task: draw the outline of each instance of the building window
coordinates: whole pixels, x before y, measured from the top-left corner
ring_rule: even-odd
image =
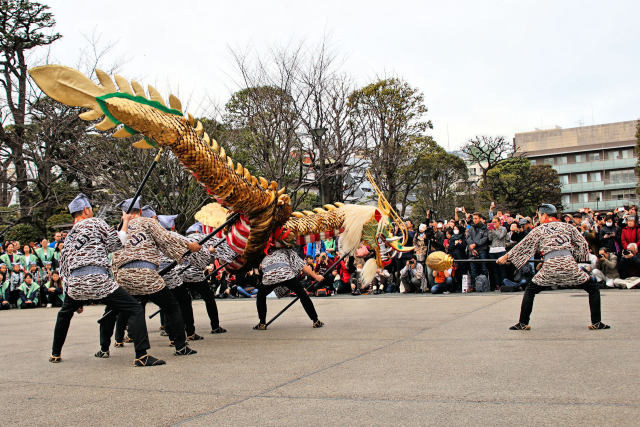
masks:
[[[599,161],[600,159],[600,153],[596,152],[597,153],[589,153],[587,156],[588,161]]]
[[[632,189],[624,189],[622,190],[617,190],[611,191],[611,199],[614,200],[632,200],[636,199],[635,191]]]
[[[616,160],[621,158],[621,154],[620,150],[612,150],[614,151],[609,151],[607,154],[608,160]]]
[[[575,157],[575,161],[576,163],[580,163],[585,162],[585,155],[583,154],[576,154]]]
[[[602,200],[602,192],[593,192],[588,194],[590,195],[588,196],[589,200],[593,202]]]
[[[580,174],[576,174],[576,182],[579,183],[586,183],[587,181],[587,173],[578,173]]]
[[[531,166],[535,166],[536,164],[536,159],[530,159],[530,162]]]
[[[566,208],[570,203],[570,195],[562,195],[561,198],[561,202]]]
[[[567,157],[565,156],[561,156],[556,158],[556,164],[559,165],[566,165],[567,163]]]
[[[468,169],[469,171],[469,175],[472,176],[476,176],[476,169],[474,168],[470,168]]]
[[[587,203],[589,200],[589,194],[587,193],[579,193],[578,196],[578,203]]]
[[[622,150],[622,158],[625,159],[631,158],[634,157],[633,154],[633,149],[624,149],[626,150]]]
[[[630,185],[635,185],[636,179],[634,170],[630,169],[625,170],[621,170],[611,171],[609,177],[609,182],[613,184],[622,184],[627,183]]]
[[[592,182],[599,182],[602,180],[601,177],[601,172],[591,172],[589,175],[589,181]]]
[[[554,163],[554,159],[552,158],[545,158],[544,160],[544,164],[553,165]]]
[[[569,176],[567,175],[560,175],[559,178],[560,182],[562,185],[566,185],[569,184]]]

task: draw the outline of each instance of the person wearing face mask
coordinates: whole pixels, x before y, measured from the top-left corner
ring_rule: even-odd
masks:
[[[616,244],[616,240],[618,233],[617,227],[614,223],[612,216],[606,216],[604,226],[600,228],[598,236],[600,243],[600,247],[606,248],[609,253],[617,253]]]
[[[426,232],[427,228],[426,224],[420,224],[417,232],[414,237],[413,241],[413,245],[415,249],[415,254],[418,262],[424,265],[427,253],[427,245],[428,237]]]
[[[518,269],[522,268],[536,253],[541,252],[544,257],[544,263],[525,290],[521,306],[519,321],[508,329],[513,330],[530,330],[529,321],[533,306],[535,295],[549,287],[576,287],[584,289],[588,293],[591,319],[590,330],[610,329],[610,326],[601,322],[601,308],[600,293],[597,285],[593,282],[588,274],[580,268],[577,263],[589,262],[589,251],[588,244],[583,236],[576,227],[571,224],[558,222],[556,207],[548,203],[538,206],[538,213],[541,224],[535,228],[518,244],[509,252],[498,259],[497,263],[503,265],[510,261]]]
[[[498,259],[506,253],[507,236],[507,232],[506,228],[502,226],[498,217],[494,217],[491,221],[492,226],[488,233],[490,243],[489,254],[490,259]],[[491,289],[494,290],[498,289],[503,285],[503,281],[506,275],[506,271],[505,267],[496,263],[489,263],[491,282]]]
[[[446,251],[455,259],[464,259],[467,257],[466,250],[466,243],[464,231],[464,227],[458,224],[453,227],[451,238],[449,240],[449,245]],[[451,287],[450,292],[461,291],[462,287],[462,275],[466,273],[468,268],[466,263],[456,264],[453,265],[454,279],[454,286]]]

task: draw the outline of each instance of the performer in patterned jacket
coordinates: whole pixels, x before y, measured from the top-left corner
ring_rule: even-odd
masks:
[[[544,257],[544,262],[540,270],[533,278],[533,283],[526,287],[522,302],[519,322],[509,329],[514,330],[530,330],[529,322],[535,296],[547,287],[553,286],[564,287],[579,287],[588,292],[591,317],[590,329],[594,330],[611,328],[601,321],[601,303],[599,290],[597,285],[591,281],[589,275],[578,267],[578,262],[588,262],[588,244],[583,235],[572,225],[558,221],[556,208],[550,204],[543,204],[538,207],[538,213],[541,224],[535,228],[519,243],[509,252],[496,261],[500,264],[505,264],[510,260],[518,270],[525,265],[536,252],[541,252]]]
[[[124,343],[132,342],[131,338],[125,335],[127,321],[127,317],[125,313],[118,313],[115,328],[114,337],[115,343],[114,347],[119,348],[124,347]],[[158,220],[155,210],[150,205],[146,205],[141,208],[141,216],[147,218],[152,218]],[[172,289],[173,280],[177,275],[174,268],[162,277],[169,289]],[[172,262],[173,261],[162,253],[163,261],[159,269]],[[164,331],[165,319],[163,311],[160,313],[162,333]],[[103,348],[109,348],[110,344],[110,337],[102,337],[109,340],[100,346]],[[101,352],[95,354],[99,356]],[[164,337],[168,334],[164,333]],[[177,215],[172,218],[178,217]]]
[[[176,287],[173,291],[176,298],[179,302],[185,325],[188,340],[199,340],[204,338],[195,333],[195,328],[191,292],[195,291],[199,293],[204,301],[208,316],[210,320],[212,334],[225,333],[226,329],[220,327],[218,311],[215,299],[215,295],[205,277],[204,271],[208,265],[212,262],[212,255],[210,249],[214,244],[211,240],[203,246],[201,250],[192,254],[186,259],[187,267],[182,274],[181,278],[183,283],[182,287]],[[187,238],[193,242],[197,242],[206,236],[202,233],[203,227],[200,222],[197,222],[187,229]]]
[[[266,298],[275,288],[283,286],[294,292],[299,298],[308,316],[313,322],[313,328],[321,328],[324,324],[319,320],[312,301],[298,278],[301,272],[313,278],[319,283],[323,281],[324,277],[318,274],[298,256],[295,250],[295,235],[288,230],[280,228],[273,233],[272,240],[268,247],[268,253],[261,263],[263,274],[262,284],[259,288],[256,300],[259,322],[253,329],[262,330],[267,330],[266,320],[267,312]]]
[[[117,310],[128,313],[130,332],[134,342],[136,356],[134,366],[153,366],[166,363],[146,353],[150,347],[143,311],[141,304],[111,278],[110,269],[109,253],[121,249],[127,236],[125,231],[117,232],[102,219],[94,218],[92,209],[88,199],[84,194],[79,194],[69,205],[69,210],[74,218],[75,224],[68,234],[61,254],[60,265],[61,275],[64,279],[65,299],[58,313],[54,333],[52,351],[49,361],[56,364],[61,361],[61,351],[67,335],[72,316],[76,311],[80,312],[84,304],[91,300],[100,300]],[[122,216],[123,227],[126,231],[131,217],[124,212]]]
[[[114,279],[130,293],[145,302],[152,301],[164,311],[166,316],[169,335],[174,341],[175,355],[188,355],[197,353],[187,346],[184,325],[178,304],[172,293],[167,288],[163,279],[157,272],[158,267],[162,262],[162,253],[179,262],[186,251],[196,252],[202,248],[197,242],[189,242],[184,238],[166,231],[155,219],[142,217],[140,207],[137,201],[131,212],[131,219],[128,224],[127,230],[128,236],[122,251],[115,252],[113,258]],[[106,317],[101,324],[101,351],[106,352],[104,345],[113,332],[116,317],[115,313]],[[133,201],[129,199],[121,203],[121,209],[126,212]]]

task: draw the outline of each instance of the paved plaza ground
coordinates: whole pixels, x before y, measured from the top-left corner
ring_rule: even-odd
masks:
[[[57,309],[44,309],[0,312],[0,366],[0,424],[5,425],[359,425],[637,425],[640,421],[640,291],[603,291],[603,320],[614,327],[608,331],[588,331],[587,293],[580,291],[553,291],[538,295],[530,332],[506,330],[516,321],[522,294],[402,295],[315,298],[315,305],[326,327],[314,330],[298,303],[264,332],[250,329],[257,321],[254,300],[223,300],[218,303],[227,335],[210,335],[203,303],[194,302],[198,330],[206,339],[192,345],[200,353],[186,358],[174,357],[165,337],[159,336],[157,317],[148,323],[153,355],[167,359],[164,367],[133,368],[133,346],[111,350],[111,359],[95,359],[92,354],[98,349],[97,320],[104,307],[87,307],[84,313],[74,317],[61,364],[47,363]],[[270,316],[276,313],[289,299],[269,300]]]

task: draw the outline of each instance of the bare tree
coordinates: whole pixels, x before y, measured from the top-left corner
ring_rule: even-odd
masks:
[[[235,147],[234,156],[239,160],[244,156],[252,167],[269,179],[275,180],[289,189],[294,207],[306,199],[309,192],[317,188],[321,203],[341,201],[354,191],[363,174],[347,181],[346,175],[365,164],[361,155],[365,148],[363,133],[357,131],[351,118],[351,107],[347,99],[354,89],[350,79],[336,70],[334,57],[323,42],[319,47],[307,49],[302,42],[293,48],[272,51],[267,60],[258,56],[252,57],[246,54],[233,54],[242,79],[240,86],[244,88],[236,92],[226,106],[225,123],[231,135],[231,145]]]
[[[424,132],[432,126],[430,121],[424,121],[423,118],[427,111],[422,93],[397,77],[379,80],[353,92],[349,99],[352,109],[351,118],[355,125],[363,131],[367,139],[367,155],[371,162],[371,171],[378,184],[385,193],[390,203],[395,207],[401,203],[401,214],[404,214],[408,204],[408,195],[416,185],[419,174],[413,165],[432,140],[424,136]]]
[[[468,141],[461,151],[466,154],[471,162],[476,164],[482,172],[482,182],[486,182],[487,173],[503,161],[518,154],[516,145],[502,136],[493,137],[487,136],[477,136]]]
[[[3,157],[1,161],[3,168],[0,178],[9,179],[8,167],[12,166],[15,171],[15,181],[1,183],[3,198],[2,202],[7,202],[7,187],[14,184],[21,198],[28,192],[29,178],[27,172],[28,167],[24,152],[28,102],[30,94],[26,57],[27,52],[36,47],[50,45],[62,36],[50,30],[55,26],[55,20],[46,5],[25,0],[1,0],[0,5],[0,80],[3,90],[2,103],[0,107],[0,140]],[[21,205],[22,214],[27,215],[27,207]]]

